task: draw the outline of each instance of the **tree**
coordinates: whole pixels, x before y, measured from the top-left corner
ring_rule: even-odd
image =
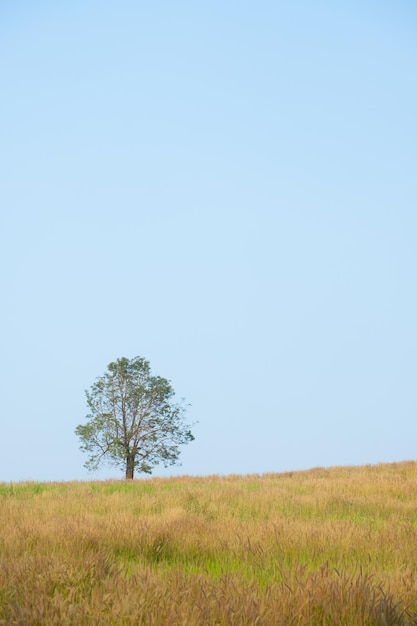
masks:
[[[183,402],[175,403],[174,399],[175,393],[169,381],[161,377],[152,375],[149,362],[140,356],[130,360],[123,357],[109,364],[104,375],[96,379],[90,390],[85,392],[90,413],[86,417],[88,423],[76,426],[75,432],[81,441],[80,450],[91,454],[84,466],[91,470],[96,470],[104,461],[125,469],[126,479],[133,479],[135,469],[150,474],[154,466],[162,462],[165,467],[176,464],[179,457],[179,446],[195,439],[184,419],[185,408]]]

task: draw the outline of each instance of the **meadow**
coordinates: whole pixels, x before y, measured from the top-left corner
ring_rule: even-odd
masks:
[[[409,462],[356,467],[315,468],[308,471],[265,475],[155,478],[124,481],[49,483],[0,483],[0,624],[25,626],[84,625],[266,625],[322,626],[417,625],[417,462]]]

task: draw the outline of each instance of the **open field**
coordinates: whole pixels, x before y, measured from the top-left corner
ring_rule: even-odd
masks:
[[[324,469],[281,474],[193,478],[147,479],[132,482],[0,483],[0,624],[33,625],[213,625],[372,625],[417,624],[417,461],[394,464]]]

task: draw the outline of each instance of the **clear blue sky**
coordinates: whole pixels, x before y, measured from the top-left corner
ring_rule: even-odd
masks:
[[[154,372],[171,380],[177,394],[190,401],[189,421],[198,420],[195,442],[183,448],[181,468],[157,469],[154,475],[260,473],[324,466],[386,462],[417,458],[417,3],[410,1],[240,1],[180,2],[127,0],[3,1],[0,7],[0,130],[1,404],[0,481],[81,479],[119,477],[115,468],[88,475],[74,430],[87,414],[84,391],[118,357],[146,356]]]

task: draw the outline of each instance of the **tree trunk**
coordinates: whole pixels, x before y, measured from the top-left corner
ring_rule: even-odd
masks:
[[[135,455],[129,452],[126,458],[126,480],[132,480],[134,476],[134,467]]]

